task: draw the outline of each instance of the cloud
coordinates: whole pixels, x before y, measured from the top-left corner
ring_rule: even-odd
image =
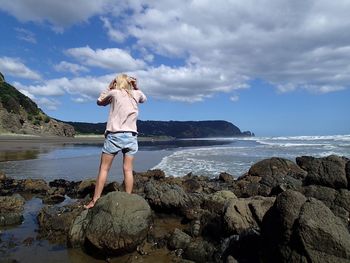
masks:
[[[36,44],[37,42],[35,36],[36,35],[32,32],[23,28],[15,28],[15,30],[17,33],[17,38],[33,44]]]
[[[36,72],[30,69],[24,64],[23,64],[21,60],[17,58],[8,57],[4,56],[6,57],[0,57],[0,70],[5,76],[6,78],[6,75],[9,75],[21,78],[28,79],[37,80],[41,79],[41,76]]]
[[[77,64],[71,63],[65,61],[61,61],[60,63],[54,66],[54,69],[59,72],[70,72],[76,75],[80,74],[78,73],[81,72],[88,72],[89,70],[89,69],[83,66]]]
[[[134,59],[127,51],[117,48],[98,49],[96,50],[91,49],[88,45],[85,47],[73,48],[66,50],[66,53],[79,61],[85,65],[89,66],[93,66],[112,70],[115,72],[135,70],[145,68],[145,62],[139,59]]]
[[[60,96],[65,94],[63,87],[65,85],[61,84],[63,83],[62,79],[54,79],[52,80],[42,81],[41,83],[32,85],[24,85],[18,82],[15,82],[14,85],[17,89],[19,89],[23,91],[26,91],[33,95],[44,96]],[[62,78],[67,81],[69,80],[64,78]]]
[[[104,27],[107,31],[107,33],[110,39],[117,42],[122,42],[125,40],[126,36],[121,30],[117,30],[117,29],[112,27],[111,23],[107,17],[102,17],[101,19],[104,25]]]
[[[53,111],[57,110],[59,105],[61,105],[61,102],[55,99],[43,97],[37,100],[38,105],[39,104],[41,108],[45,108],[49,110]]]
[[[96,0],[92,1],[78,0],[66,1],[44,0],[13,0],[9,1],[5,0],[0,0],[0,9],[7,12],[15,17],[22,22],[34,21],[35,22],[48,22],[58,31],[62,31],[66,27],[78,23],[87,21],[90,17],[107,12],[110,8],[110,5],[115,1],[107,0]]]
[[[40,108],[43,108],[49,110],[57,110],[59,105],[61,105],[61,102],[55,99],[44,97],[37,97],[33,94],[31,94],[28,90],[20,89],[19,90],[20,92],[34,101],[38,104]],[[17,85],[19,84],[18,82]]]
[[[246,76],[250,79],[260,78],[276,86],[280,91],[283,86],[289,90],[303,89],[318,93],[327,93],[347,88],[350,78],[350,70],[348,63],[350,56],[350,35],[345,33],[350,26],[350,2],[345,0],[334,2],[325,0],[287,1],[256,1],[252,0],[242,1],[231,1],[217,0],[214,5],[209,1],[191,1],[182,0],[174,2],[170,1],[133,1],[129,7],[131,15],[125,18],[118,16],[117,20],[124,19],[124,24],[125,34],[135,38],[139,49],[146,49],[152,54],[184,59],[188,63],[193,63],[200,67],[220,70],[224,73],[235,72],[237,76]]]

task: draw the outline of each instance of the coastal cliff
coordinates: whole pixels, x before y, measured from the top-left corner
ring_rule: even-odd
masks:
[[[0,133],[30,134],[34,135],[57,136],[73,137],[75,133],[74,127],[68,124],[60,122],[50,117],[41,110],[31,99],[20,92],[14,87],[6,82],[2,73],[0,76]]]

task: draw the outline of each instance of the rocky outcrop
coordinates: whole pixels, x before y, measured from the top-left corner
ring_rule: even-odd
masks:
[[[144,256],[151,256],[154,250],[161,249],[171,256],[166,261],[183,262],[340,262],[350,262],[350,192],[348,183],[350,164],[347,158],[335,156],[316,158],[303,156],[297,159],[297,163],[282,158],[270,158],[257,163],[243,176],[234,181],[230,174],[221,174],[218,178],[210,179],[206,177],[189,174],[182,177],[167,177],[162,171],[157,170],[134,174],[134,194],[130,195],[123,192],[123,185],[113,182],[106,186],[103,195],[91,210],[83,210],[81,200],[75,201],[73,205],[45,206],[38,215],[40,238],[62,243],[68,241],[71,247],[81,247],[93,255],[113,256],[128,252],[131,257],[138,256],[141,262]],[[11,196],[15,193],[29,194],[42,198],[47,203],[63,197],[86,198],[93,193],[94,181],[73,182],[56,180],[47,184],[41,180],[14,180],[0,173],[0,194]]]

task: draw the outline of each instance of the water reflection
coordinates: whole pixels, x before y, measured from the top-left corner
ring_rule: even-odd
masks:
[[[23,160],[32,159],[37,159],[40,152],[39,150],[22,150],[18,151],[4,151],[0,152],[0,162],[9,161]]]

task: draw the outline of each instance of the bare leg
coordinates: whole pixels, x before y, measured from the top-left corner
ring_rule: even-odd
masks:
[[[130,194],[132,193],[133,187],[133,163],[134,157],[130,155],[125,155],[124,153],[123,159],[123,163],[124,181],[125,191]]]
[[[113,155],[102,153],[101,158],[99,170],[99,173],[96,182],[94,194],[93,198],[88,205],[84,206],[84,207],[88,209],[94,206],[96,201],[100,198],[103,189],[111,166],[115,155]]]

